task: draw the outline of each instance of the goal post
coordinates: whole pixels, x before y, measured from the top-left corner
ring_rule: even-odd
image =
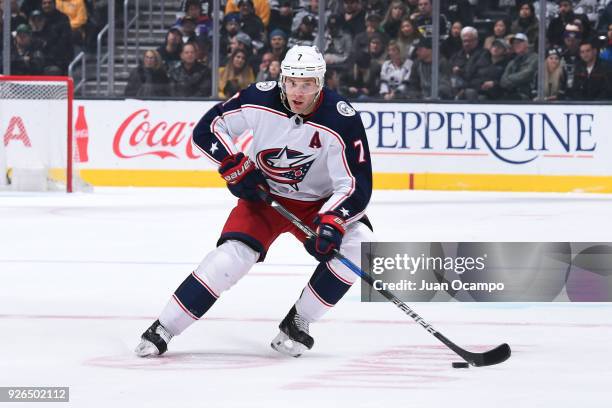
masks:
[[[79,184],[84,185],[79,176],[76,164],[82,155],[75,149],[73,111],[73,102],[74,90],[72,78],[61,76],[0,76],[0,184],[13,190],[28,190],[33,191],[56,190],[75,191]]]

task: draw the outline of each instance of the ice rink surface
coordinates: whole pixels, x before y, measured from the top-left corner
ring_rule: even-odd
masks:
[[[509,361],[495,367],[452,369],[451,362],[460,360],[423,329],[389,303],[361,303],[358,283],[322,321],[311,326],[316,346],[300,359],[285,358],[268,347],[277,327],[307,281],[315,264],[292,236],[280,237],[267,259],[220,299],[205,317],[171,342],[169,352],[160,359],[140,359],[131,354],[143,330],[151,324],[173,291],[212,248],[234,199],[223,189],[97,189],[93,194],[0,193],[0,386],[70,386],[70,402],[52,406],[93,407],[281,407],[285,408],[356,407],[609,407],[612,402],[612,304],[418,303],[411,306],[451,340],[469,349],[482,350],[508,341],[514,352]],[[612,241],[612,196],[577,194],[529,194],[505,193],[376,191],[368,213],[380,241]],[[0,403],[0,407],[35,405],[26,403]]]

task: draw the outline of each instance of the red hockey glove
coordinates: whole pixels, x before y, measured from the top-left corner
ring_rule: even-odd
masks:
[[[315,220],[316,230],[318,238],[310,237],[303,243],[307,251],[320,262],[326,262],[332,259],[336,250],[339,250],[343,236],[345,232],[344,224],[344,220],[340,217],[332,213],[326,213],[318,216]]]
[[[260,199],[257,193],[258,186],[262,186],[267,189],[268,187],[264,175],[253,163],[249,158],[241,152],[235,155],[228,155],[221,163],[218,170],[227,183],[227,187],[234,196],[251,201],[256,201]]]

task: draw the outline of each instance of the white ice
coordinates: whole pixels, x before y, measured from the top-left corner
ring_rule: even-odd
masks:
[[[433,337],[389,303],[360,303],[359,283],[311,330],[316,342],[313,350],[299,359],[283,358],[268,347],[278,325],[310,276],[314,263],[292,236],[281,236],[267,258],[216,303],[207,316],[171,342],[169,352],[160,359],[140,359],[131,354],[143,330],[155,319],[173,291],[213,246],[234,199],[223,189],[99,189],[87,194],[0,193],[0,386],[70,386],[70,403],[56,405],[76,407],[352,407],[609,407],[612,399],[612,305],[608,303],[547,303],[535,304],[419,303],[412,306],[445,335],[466,348],[480,350],[508,341],[514,352],[510,360],[496,367],[453,369],[450,362],[459,360]],[[380,241],[612,241],[612,195],[375,191],[369,213]]]

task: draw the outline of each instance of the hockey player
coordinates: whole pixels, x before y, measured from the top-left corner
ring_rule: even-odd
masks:
[[[290,232],[303,242],[306,250],[320,262],[297,300],[279,326],[280,331],[271,344],[275,350],[297,358],[315,343],[309,332],[309,324],[318,320],[343,297],[358,277],[332,256],[335,249],[355,263],[360,263],[360,242],[375,240],[365,213],[371,195],[372,181],[370,155],[364,127],[357,112],[336,93],[323,87],[326,66],[323,57],[316,47],[296,46],[289,50],[281,65],[280,82],[261,82],[251,85],[223,103],[219,103],[204,115],[193,132],[193,142],[216,164],[231,193],[240,199],[229,215],[215,249],[206,256],[201,263],[176,290],[156,321],[145,331],[136,350],[137,355],[144,357],[164,354],[170,340],[204,315],[220,296],[248,272],[255,263],[263,261],[270,246],[281,233]],[[261,185],[283,205],[318,233],[318,238],[305,239],[305,235],[259,198],[257,190]],[[236,148],[231,140],[251,128],[254,138],[246,156]]]

